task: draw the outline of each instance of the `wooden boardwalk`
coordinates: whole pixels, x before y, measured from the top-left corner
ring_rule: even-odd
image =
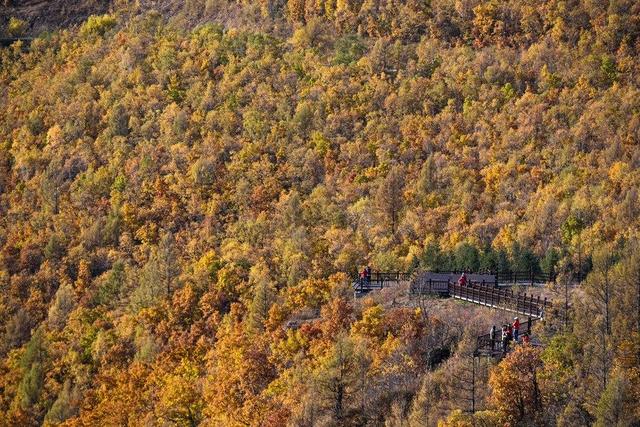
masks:
[[[361,279],[358,277],[353,280],[352,284],[354,291],[356,297],[365,295],[371,291],[384,289],[386,287],[397,285],[403,282],[411,282],[413,275],[409,273],[399,272],[372,272],[371,277],[365,280]]]
[[[449,296],[458,299],[485,306],[491,308],[507,311],[525,316],[530,316],[537,319],[542,317],[545,310],[550,304],[546,299],[525,294],[515,294],[512,290],[506,289],[500,289],[479,285],[463,286],[451,283],[449,287]]]
[[[533,323],[543,318],[545,313],[551,306],[547,299],[521,293],[514,293],[512,289],[507,289],[499,286],[496,276],[489,274],[466,274],[468,285],[461,285],[456,282],[459,275],[449,272],[424,272],[416,275],[398,272],[373,272],[370,278],[366,279],[355,278],[353,282],[354,296],[362,296],[372,291],[406,282],[410,282],[410,292],[414,295],[431,295],[451,298],[480,305],[489,308],[506,311],[522,316],[520,334],[530,333]],[[490,334],[478,335],[474,357],[484,356],[500,358],[504,355],[500,338],[501,331],[499,327],[492,341]]]
[[[463,286],[458,284],[453,273],[444,273],[424,272],[417,275],[400,272],[372,272],[368,279],[354,278],[352,285],[356,296],[362,296],[374,290],[378,290],[404,282],[410,282],[410,292],[415,295],[435,295],[445,297],[449,297],[495,309],[502,310],[522,315],[527,317],[540,318],[550,304],[547,300],[521,293],[515,294],[512,289],[499,288],[495,276],[490,274],[467,274],[468,284]]]
[[[473,281],[473,275],[468,275],[469,284],[463,286],[449,279],[445,280],[431,275],[419,275],[412,281],[410,289],[412,294],[446,296],[496,309],[507,311],[529,317],[540,318],[550,303],[545,299],[531,295],[514,293],[511,289],[496,288],[495,281],[492,283]]]

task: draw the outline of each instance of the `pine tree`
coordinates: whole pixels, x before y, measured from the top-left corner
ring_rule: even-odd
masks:
[[[249,308],[248,315],[249,329],[256,331],[262,331],[264,328],[264,321],[268,318],[269,310],[274,300],[274,293],[269,279],[267,266],[263,263],[259,263],[252,267],[250,274],[250,282],[254,291],[254,295]]]
[[[404,203],[403,197],[404,179],[404,174],[400,166],[393,166],[378,188],[376,195],[376,200],[378,208],[383,215],[390,228],[392,236],[396,233]]]
[[[165,232],[161,237],[157,252],[157,260],[159,269],[159,276],[161,281],[164,285],[168,296],[170,295],[175,284],[174,282],[180,271],[178,259],[178,253],[176,248],[174,236],[171,232]]]

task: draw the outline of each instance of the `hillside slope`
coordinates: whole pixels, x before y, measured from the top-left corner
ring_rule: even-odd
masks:
[[[80,23],[86,19],[89,15],[104,13],[108,10],[112,2],[101,0],[5,0],[0,3],[0,26],[6,25],[10,17],[21,19],[27,23],[27,34],[32,35],[36,35],[44,31],[50,31],[63,28]]]
[[[640,416],[636,394],[640,392],[640,280],[638,252],[640,164],[640,10],[633,0],[612,3],[543,1],[264,1],[258,2],[192,1],[179,8],[164,2],[157,10],[121,8],[36,40],[26,49],[0,50],[0,378],[0,419],[11,425],[65,424],[70,425],[387,425],[473,422],[464,412],[471,409],[469,374],[478,370],[480,384],[492,384],[477,391],[477,422],[550,425],[622,424]],[[536,332],[546,349],[521,349],[497,367],[470,365],[473,340],[490,322],[462,306],[437,311],[431,302],[399,307],[394,296],[354,301],[348,276],[367,263],[377,270],[456,269],[554,270],[561,274],[554,289],[556,307]],[[58,3],[34,4],[33,24],[74,22],[81,16],[44,17]],[[504,395],[529,395],[519,407],[504,404]],[[518,380],[514,366],[538,382]],[[571,279],[588,275],[579,286]]]

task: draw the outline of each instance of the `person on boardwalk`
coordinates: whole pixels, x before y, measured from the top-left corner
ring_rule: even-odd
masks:
[[[363,269],[359,274],[360,285],[363,286],[366,282],[367,281],[366,274],[366,268],[363,268]]]
[[[490,330],[490,334],[491,346],[492,352],[495,348],[496,328],[496,327],[497,326],[493,325]]]
[[[372,271],[370,266],[368,264],[365,269],[366,276],[366,280],[368,284],[371,282]]]
[[[502,331],[501,341],[502,343],[502,350],[503,354],[506,354],[507,352],[509,342],[508,337],[508,333],[507,326],[503,324]]]
[[[465,272],[464,274],[463,272],[458,281],[458,284],[461,286],[466,286],[467,284],[467,278]]]
[[[513,329],[513,336],[514,340],[516,343],[518,342],[520,325],[519,318],[517,317],[515,317],[512,325]]]

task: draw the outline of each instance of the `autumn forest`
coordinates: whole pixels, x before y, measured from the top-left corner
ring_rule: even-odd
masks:
[[[640,3],[632,0],[227,0],[71,2],[63,18],[39,8],[55,1],[5,1],[0,8],[0,39],[21,38],[0,48],[0,426],[440,426],[640,426]],[[353,280],[366,264],[376,271],[416,274],[426,271],[525,271],[551,275],[555,280],[526,290],[548,298],[552,306],[534,326],[532,345],[516,345],[502,358],[472,357],[477,336],[512,319],[512,314],[447,298],[415,296],[404,283],[354,298]]]

